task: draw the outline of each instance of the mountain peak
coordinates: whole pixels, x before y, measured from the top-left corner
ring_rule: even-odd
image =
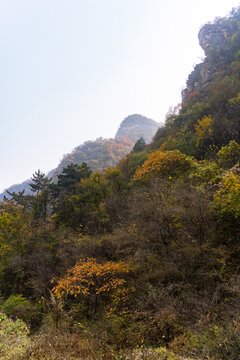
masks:
[[[123,137],[132,140],[134,144],[141,136],[145,139],[146,143],[150,143],[152,139],[153,136],[156,132],[160,126],[160,124],[151,119],[139,114],[135,114],[127,116],[123,121],[122,121],[118,130],[115,136],[115,139]]]

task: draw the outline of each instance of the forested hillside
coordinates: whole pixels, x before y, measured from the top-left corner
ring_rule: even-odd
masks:
[[[6,200],[0,204],[0,287],[1,291],[0,310],[0,358],[5,359],[113,359],[179,360],[184,359],[239,360],[240,347],[240,133],[240,9],[235,9],[230,16],[203,26],[199,34],[199,41],[207,57],[189,76],[182,103],[174,113],[168,115],[165,126],[159,128],[149,146],[141,137],[135,144],[130,154],[122,158],[117,164],[102,171],[93,171],[84,160],[80,165],[68,160],[54,182],[39,171],[32,176],[30,184],[31,194],[13,193],[12,200]]]

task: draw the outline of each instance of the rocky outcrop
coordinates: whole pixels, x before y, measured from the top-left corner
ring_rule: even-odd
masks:
[[[234,58],[234,49],[239,39],[235,36],[238,32],[239,23],[236,18],[228,17],[230,18],[218,19],[213,23],[204,25],[200,30],[198,35],[199,43],[203,50],[206,56],[203,62],[197,65],[189,76],[187,82],[187,87],[182,92],[182,100],[184,104],[194,92],[199,92],[207,86],[210,81],[212,81],[218,72],[222,72],[225,66],[230,64]]]
[[[129,116],[123,120],[115,136],[115,139],[123,137],[129,139],[135,143],[139,138],[143,137],[146,143],[150,143],[154,135],[158,129],[161,125],[153,120],[146,117],[138,114],[134,114]]]
[[[219,19],[216,23],[212,24],[207,24],[203,26],[200,30],[198,35],[199,43],[207,57],[210,53],[213,49],[218,56],[223,57],[231,45],[231,38],[235,31],[235,28],[231,22],[228,22],[224,19]]]

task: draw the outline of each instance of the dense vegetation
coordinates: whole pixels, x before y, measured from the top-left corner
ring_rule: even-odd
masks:
[[[165,126],[158,131],[150,146],[139,138],[130,154],[121,160],[117,166],[108,168],[101,172],[92,172],[88,164],[68,164],[54,182],[39,171],[32,176],[30,188],[33,194],[11,193],[12,199],[0,203],[0,284],[1,294],[0,309],[0,356],[4,359],[177,359],[182,356],[193,359],[236,360],[240,353],[240,242],[240,140],[239,133],[240,108],[239,63],[240,10],[235,10],[229,18],[219,19],[201,30],[200,34],[216,34],[226,36],[225,48],[219,47],[216,41],[205,43],[207,58],[190,75],[179,111],[169,115]],[[212,70],[207,79],[203,76],[205,69]]]

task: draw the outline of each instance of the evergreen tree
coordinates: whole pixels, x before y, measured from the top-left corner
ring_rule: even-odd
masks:
[[[71,164],[66,167],[62,170],[62,172],[58,177],[58,181],[57,186],[68,190],[72,190],[75,184],[79,182],[82,179],[88,178],[91,174],[92,172],[88,165],[84,162],[80,165],[76,164]]]
[[[6,190],[7,194],[10,195],[16,204],[19,205],[23,206],[24,209],[29,210],[32,208],[33,200],[34,197],[31,195],[25,195],[25,188],[24,190],[17,192],[19,193],[13,192],[9,192],[11,191]],[[5,197],[4,200],[7,200]]]
[[[30,183],[30,187],[32,192],[36,192],[38,196],[38,194],[43,192],[48,186],[51,182],[51,179],[49,179],[45,176],[46,175],[39,170],[35,172],[30,180],[34,183]]]
[[[143,151],[146,146],[146,143],[143,137],[142,137],[138,139],[135,144],[133,148],[133,152],[138,152]]]
[[[48,177],[44,176],[46,175],[39,170],[38,171],[34,173],[31,179],[34,182],[30,183],[30,188],[32,192],[36,192],[36,195],[33,202],[33,216],[37,219],[41,219],[44,221],[46,220],[47,214],[50,210],[49,209],[49,204],[50,186],[52,179],[48,179]]]

